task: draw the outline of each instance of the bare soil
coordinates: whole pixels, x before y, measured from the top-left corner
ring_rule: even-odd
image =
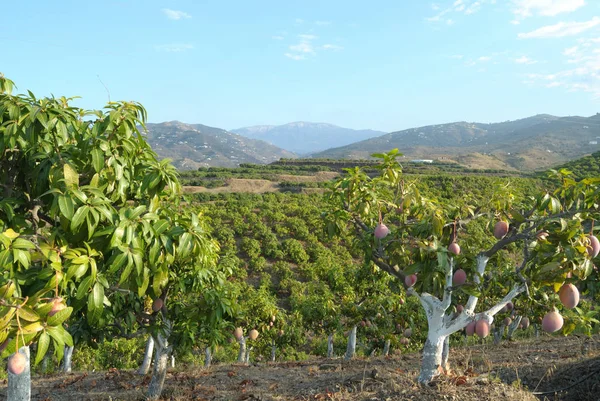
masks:
[[[479,345],[467,347],[455,347],[451,352],[452,371],[425,388],[415,384],[421,355],[415,353],[350,361],[319,359],[309,361],[251,365],[221,364],[205,370],[201,369],[174,370],[168,373],[162,399],[171,400],[344,400],[352,401],[387,400],[463,401],[502,400],[517,401],[556,400],[595,401],[600,399],[600,345],[597,338],[590,339],[572,336],[567,338],[543,337],[533,340],[505,343],[498,345]],[[142,400],[151,376],[138,376],[133,372],[113,369],[107,372],[56,374],[34,378],[33,400],[60,400]],[[6,381],[0,385],[0,400],[6,400]]]

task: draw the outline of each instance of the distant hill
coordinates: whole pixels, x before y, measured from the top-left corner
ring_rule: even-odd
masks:
[[[155,124],[146,124],[147,128],[146,139],[152,148],[160,157],[173,159],[173,164],[180,170],[190,170],[208,166],[229,167],[235,167],[241,163],[247,163],[266,164],[284,158],[295,158],[294,154],[263,141],[251,139],[221,129],[198,124],[186,124],[176,121]]]
[[[600,150],[588,156],[568,162],[559,166],[554,167],[552,168],[556,170],[565,169],[570,171],[574,174],[571,176],[578,180],[585,178],[596,177],[600,177]]]
[[[600,149],[600,113],[590,117],[559,117],[544,114],[518,120],[492,124],[459,122],[415,128],[395,132],[317,153],[313,157],[338,159],[342,158],[362,159],[367,158],[373,153],[387,151],[397,147],[408,159],[431,159],[455,161],[470,168],[497,168],[523,170],[540,170],[584,156]]]
[[[299,154],[308,154],[324,150],[329,148],[342,146],[346,145],[385,134],[384,132],[371,130],[355,130],[324,123],[296,122],[277,126],[267,125],[239,128],[231,131],[235,133],[250,138],[263,140],[283,149]]]

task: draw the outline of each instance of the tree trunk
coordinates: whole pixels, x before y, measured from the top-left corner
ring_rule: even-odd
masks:
[[[272,342],[271,353],[271,362],[275,362],[276,360],[276,353],[277,347],[274,341]]]
[[[154,338],[151,336],[149,336],[146,346],[145,351],[143,362],[138,371],[137,370],[137,374],[142,375],[146,375],[149,371],[151,364],[152,360],[152,356],[154,349]]]
[[[390,348],[391,342],[390,338],[389,340],[388,338],[385,342],[383,350],[383,356],[386,357],[389,355]]]
[[[444,370],[444,371],[449,372],[450,368],[448,360],[449,356],[449,336],[447,336],[444,341],[442,353],[442,357],[441,366]]]
[[[351,331],[348,337],[347,348],[347,350],[345,356],[345,360],[350,360],[355,356],[356,350],[356,342],[357,326],[354,326]]]
[[[205,355],[204,366],[205,368],[209,368],[211,366],[212,360],[212,353],[210,345],[205,348]]]
[[[246,351],[244,359],[244,363],[247,365],[249,365],[250,355],[250,353],[252,349],[252,347],[246,347]]]
[[[175,368],[175,359],[174,354],[171,354],[170,360],[171,368]]]
[[[239,363],[243,363],[245,362],[246,350],[246,338],[243,336],[242,336],[239,341],[239,350],[237,362]]]
[[[334,354],[334,334],[332,333],[328,335],[327,352],[327,358],[333,358]]]
[[[522,318],[522,316],[518,315],[520,316],[515,316],[514,320],[511,323],[508,327],[507,336],[507,340],[511,340],[515,332],[519,326],[521,322]]]
[[[436,336],[430,329],[430,333],[425,343],[423,350],[420,374],[418,378],[419,383],[426,384],[428,383],[440,373],[439,369],[442,365],[443,353],[444,345],[446,338],[441,336]]]
[[[18,352],[22,354],[26,357],[26,362],[25,369],[20,375],[15,375],[8,371],[8,378],[7,401],[29,401],[31,398],[31,384],[30,361],[30,350],[28,345],[20,348]]]
[[[504,332],[504,328],[505,328],[504,324],[501,324],[493,333],[494,340],[494,344],[497,345],[501,342]]]
[[[71,373],[72,369],[72,356],[74,348],[75,347],[65,345],[64,352],[63,368],[63,372],[67,373]]]
[[[164,336],[159,333],[155,340],[155,345],[156,351],[152,377],[149,386],[147,396],[149,400],[158,400],[162,392],[167,371],[171,351],[171,347],[168,343],[168,334],[170,334],[170,330],[167,330],[167,332]]]

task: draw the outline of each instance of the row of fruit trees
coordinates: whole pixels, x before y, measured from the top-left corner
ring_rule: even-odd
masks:
[[[529,318],[512,312],[513,299],[520,297],[522,308],[543,314],[542,329],[553,333],[564,325],[560,310],[576,308],[582,283],[595,272],[592,261],[600,250],[592,222],[598,219],[599,178],[573,181],[566,172],[557,173],[560,183],[532,198],[520,199],[511,195],[509,187],[498,188],[485,202],[470,204],[468,197],[453,205],[424,195],[402,175],[397,150],[374,156],[380,159],[379,174],[372,178],[359,168],[351,169],[329,190],[322,216],[315,216],[334,242],[358,251],[363,263],[334,267],[316,244],[312,252],[322,263],[311,265],[312,282],[302,288],[281,268],[291,309],[286,313],[267,285],[237,286],[232,276],[239,266],[230,262],[211,233],[207,218],[183,200],[176,172],[167,161],[159,161],[140,133],[147,116],[143,106],[132,102],[110,102],[103,111],[88,111],[71,106],[69,98],[36,98],[33,93],[12,96],[14,84],[0,75],[0,345],[3,356],[8,358],[9,400],[30,399],[30,346],[35,348],[34,364],[40,363],[50,349],[58,360],[70,356],[75,341],[102,341],[108,331],[127,338],[150,334],[156,353],[147,396],[154,400],[160,396],[174,345],[179,352],[207,343],[207,361],[213,344],[223,344],[233,333],[239,344],[239,362],[247,362],[251,348],[246,341],[266,337],[274,350],[283,343],[298,344],[308,331],[329,336],[329,343],[343,320],[349,331],[349,357],[355,344],[357,327],[410,336],[418,318],[403,311],[404,293],[420,302],[428,325],[419,381],[427,384],[447,366],[450,334],[463,330],[486,337],[498,312],[506,316],[503,326],[528,326]],[[280,251],[301,267],[310,259],[297,239],[289,238]],[[266,232],[262,242],[245,241],[241,246],[249,256],[271,239]],[[577,324],[591,324],[594,316],[582,312]],[[286,326],[291,321],[304,321],[304,327]],[[260,270],[264,262],[257,257],[253,268]]]

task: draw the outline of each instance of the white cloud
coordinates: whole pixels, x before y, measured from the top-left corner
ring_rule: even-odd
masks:
[[[164,15],[168,18],[174,20],[187,19],[191,18],[191,15],[185,12],[177,10],[167,9],[166,8],[161,10]]]
[[[336,51],[339,50],[343,50],[343,48],[344,47],[333,44],[326,44],[321,47],[325,50],[332,50]]]
[[[438,4],[433,4],[432,9],[438,13],[433,16],[424,19],[428,22],[444,22],[449,25],[453,25],[456,19],[452,18],[443,18],[448,14],[459,14],[470,15],[478,12],[484,4],[496,4],[496,0],[454,0],[445,8],[440,7]]]
[[[463,58],[465,56],[461,55],[457,54],[458,55],[454,55],[450,56],[450,58],[455,59],[459,59],[459,60]]]
[[[571,68],[556,72],[539,74],[528,74],[528,78],[536,84],[549,88],[561,87],[570,92],[584,92],[591,93],[594,98],[600,98],[600,48],[592,50],[585,45],[597,46],[597,42],[595,38],[579,39],[578,41],[581,45],[563,50],[563,55],[567,58],[567,62]]]
[[[297,44],[289,46],[289,49],[294,52],[301,53],[315,54],[314,48],[311,43],[305,42],[301,42]]]
[[[512,0],[513,10],[512,10],[518,20],[533,16],[533,15],[550,16],[555,16],[559,14],[572,12],[582,7],[586,4],[585,0]]]
[[[600,25],[600,17],[594,17],[590,20],[581,22],[560,22],[556,24],[542,27],[527,33],[519,33],[518,37],[523,39],[532,38],[553,38],[577,35],[585,31]]]
[[[305,56],[301,54],[299,54],[285,53],[284,55],[289,58],[297,61],[306,59],[305,58]]]
[[[469,15],[477,12],[480,10],[481,4],[479,1],[477,1],[473,3],[465,10],[465,14]]]
[[[295,22],[296,24],[300,24],[304,23],[304,20],[300,18],[296,18]]]
[[[531,59],[525,55],[514,60],[516,64],[524,64],[529,65],[536,64],[538,61]]]
[[[297,36],[304,41],[310,41],[318,38],[317,36],[310,34],[301,34]]]
[[[273,34],[272,39],[277,40],[283,40],[284,38],[284,36],[278,35],[274,35]]]
[[[315,21],[315,25],[320,26],[326,26],[331,25],[331,21]]]
[[[492,58],[489,56],[482,56],[478,58],[478,61],[481,62],[487,62],[491,60]]]
[[[157,51],[170,52],[183,52],[189,50],[194,49],[194,46],[190,44],[166,44],[162,45],[158,45],[154,47]]]

